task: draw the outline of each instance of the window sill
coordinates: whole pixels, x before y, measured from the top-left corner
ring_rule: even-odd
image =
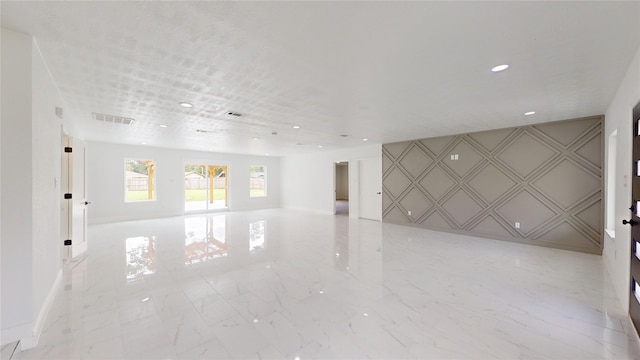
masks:
[[[605,231],[610,238],[613,239],[615,238],[615,229],[605,229]]]

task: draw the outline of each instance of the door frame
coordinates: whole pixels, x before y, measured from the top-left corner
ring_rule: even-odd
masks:
[[[622,220],[623,225],[630,225],[630,246],[629,283],[630,287],[629,296],[629,315],[632,323],[637,332],[640,333],[640,101],[634,107],[632,111],[632,140],[631,147],[632,151],[631,164],[631,205],[629,209],[631,214],[630,220]]]

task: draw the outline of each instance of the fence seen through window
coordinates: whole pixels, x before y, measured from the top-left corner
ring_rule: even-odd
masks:
[[[266,166],[250,166],[250,197],[265,197],[267,193],[266,192]]]
[[[144,201],[155,200],[155,164],[153,160],[141,160],[125,159],[125,201],[128,202]]]

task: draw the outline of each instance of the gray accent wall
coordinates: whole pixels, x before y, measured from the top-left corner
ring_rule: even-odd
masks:
[[[438,230],[597,254],[602,252],[603,224],[603,116],[587,118],[490,131],[386,144],[382,146],[383,178],[383,222],[414,226]]]

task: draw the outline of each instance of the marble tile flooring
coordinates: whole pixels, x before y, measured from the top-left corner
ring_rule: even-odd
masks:
[[[409,358],[420,359],[640,359],[639,343],[619,305],[601,260],[598,256],[455,235],[343,217],[279,209],[181,217],[97,225],[89,227],[89,249],[84,259],[71,264],[66,271],[63,286],[49,314],[38,347],[15,354],[16,359],[76,359],[80,358],[139,359],[314,359]]]

